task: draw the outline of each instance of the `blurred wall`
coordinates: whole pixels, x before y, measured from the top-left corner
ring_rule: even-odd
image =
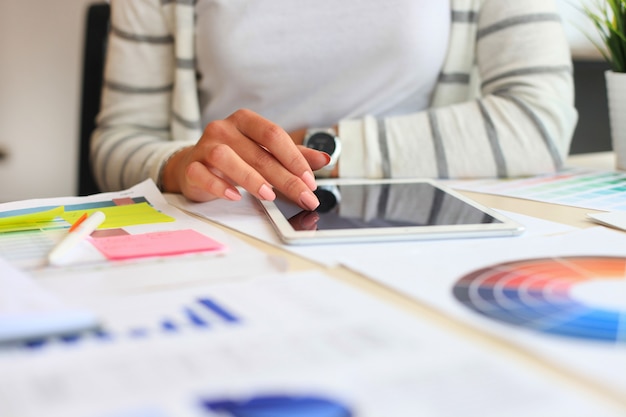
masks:
[[[594,27],[590,21],[579,9],[585,5],[593,5],[595,0],[555,0],[562,17],[566,33],[572,49],[572,54],[575,59],[584,60],[601,60],[602,57],[588,37],[589,35],[597,42],[599,38]]]
[[[88,0],[0,0],[0,150],[5,156],[0,162],[0,201],[75,194],[77,146],[80,73],[80,62],[82,55],[82,37],[84,14]]]

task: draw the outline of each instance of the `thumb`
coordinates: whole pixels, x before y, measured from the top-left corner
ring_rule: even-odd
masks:
[[[327,165],[330,161],[330,155],[324,152],[319,151],[299,145],[298,147],[310,166],[313,171],[320,169]]]

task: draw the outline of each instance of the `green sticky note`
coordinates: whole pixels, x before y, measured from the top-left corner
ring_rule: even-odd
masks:
[[[162,213],[144,201],[143,203],[102,207],[90,209],[71,211],[64,211],[61,217],[72,224],[86,212],[90,215],[97,210],[105,213],[106,219],[97,229],[103,229],[116,228],[136,225],[171,222],[176,220],[168,215]]]
[[[37,230],[50,227],[55,226],[55,218],[64,216],[64,207],[60,206],[55,208],[47,210],[25,214],[5,217],[0,217],[0,233],[9,232],[33,230]]]

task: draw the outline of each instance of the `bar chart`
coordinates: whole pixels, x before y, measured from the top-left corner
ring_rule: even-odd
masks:
[[[144,323],[136,324],[138,318],[130,317],[133,312],[121,314],[129,314],[130,324],[115,325],[109,326],[105,325],[100,329],[93,331],[77,334],[70,334],[40,339],[26,341],[21,346],[28,349],[38,349],[54,345],[72,345],[84,342],[91,342],[104,343],[124,339],[138,339],[201,331],[209,331],[231,326],[240,325],[243,321],[240,316],[212,298],[206,297],[198,297],[190,302],[183,305],[175,312],[168,314],[160,314],[161,318],[151,321],[145,318],[145,313],[138,319]],[[159,312],[154,311],[154,315],[159,316]]]

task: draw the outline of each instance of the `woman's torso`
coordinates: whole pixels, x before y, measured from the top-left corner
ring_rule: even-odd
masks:
[[[333,125],[340,119],[370,115],[385,116],[415,112],[427,107],[446,55],[450,28],[450,6],[448,0],[346,0],[337,2],[333,0],[197,0],[196,51],[198,62],[200,98],[203,123],[226,117],[238,108],[249,108],[276,122],[288,130],[304,127]]]

